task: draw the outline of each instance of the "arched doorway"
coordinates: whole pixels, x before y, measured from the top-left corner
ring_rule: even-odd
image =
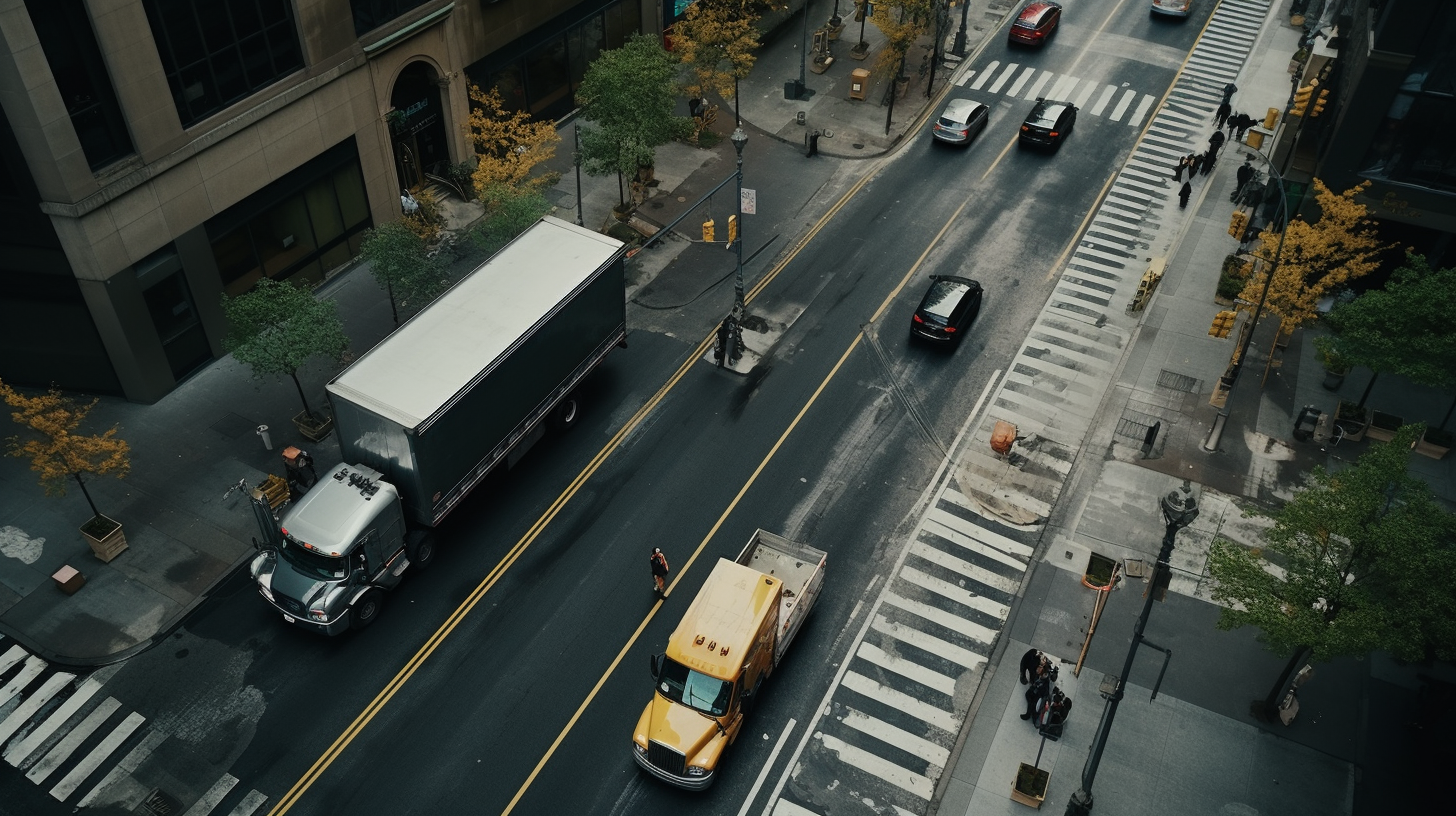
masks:
[[[389,120],[398,177],[403,190],[424,182],[424,173],[441,175],[450,162],[438,76],[433,67],[423,62],[414,62],[404,68],[395,82],[391,97],[391,103],[395,112]]]

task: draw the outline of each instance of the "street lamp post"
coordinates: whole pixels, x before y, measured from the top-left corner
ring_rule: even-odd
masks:
[[[1226,387],[1223,404],[1203,445],[1205,452],[1217,452],[1229,415],[1228,405],[1231,393],[1246,359],[1256,327],[1266,303],[1269,290],[1280,260],[1290,217],[1284,183],[1273,162],[1260,151],[1253,150],[1268,166],[1271,177],[1276,181],[1280,196],[1280,207],[1278,220],[1281,225],[1280,238],[1274,258],[1268,260],[1269,266],[1260,296],[1236,360],[1223,380]]]
[[[736,127],[730,138],[736,152],[736,169],[737,191],[735,207],[736,214],[737,232],[735,242],[736,262],[734,316],[736,321],[741,320],[745,309],[745,300],[742,252],[744,233],[742,202],[743,182],[743,150],[748,138],[741,127]]]
[[[573,164],[575,165],[577,212],[577,218],[576,222],[578,226],[584,226],[581,184],[581,166],[578,123],[573,122],[572,126],[574,143]]]
[[[1115,689],[1106,699],[1104,711],[1082,774],[1080,787],[1069,799],[1065,812],[1066,816],[1088,816],[1093,806],[1091,790],[1103,751],[1139,647],[1144,641],[1143,635],[1157,591],[1162,573],[1167,570],[1177,532],[1192,523],[1199,513],[1197,502],[1189,482],[1185,480],[1179,488],[1171,491],[1161,499],[1161,508],[1165,523],[1165,532],[1143,608],[1135,626],[1133,640]]]
[[[953,46],[952,52],[955,56],[963,58],[966,56],[967,34],[967,17],[969,6],[969,0],[962,0],[961,5],[962,11],[960,23]]]

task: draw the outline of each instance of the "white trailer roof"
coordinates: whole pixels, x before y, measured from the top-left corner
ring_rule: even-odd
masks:
[[[414,428],[437,412],[551,310],[621,249],[623,244],[614,238],[547,216],[526,231],[355,362],[328,384],[328,391],[370,409],[408,428]]]

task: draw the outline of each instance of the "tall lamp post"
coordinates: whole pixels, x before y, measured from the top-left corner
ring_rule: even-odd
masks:
[[[1089,816],[1093,805],[1091,790],[1103,751],[1139,647],[1144,640],[1143,634],[1164,571],[1169,569],[1168,565],[1177,532],[1192,523],[1199,514],[1197,502],[1189,482],[1185,480],[1180,487],[1169,492],[1161,499],[1161,508],[1165,523],[1165,533],[1142,611],[1135,625],[1133,640],[1115,689],[1106,698],[1104,711],[1082,774],[1080,787],[1069,799],[1065,812],[1066,816]]]
[[[1259,150],[1251,150],[1267,165],[1271,177],[1277,182],[1280,198],[1278,220],[1281,225],[1280,240],[1273,259],[1267,259],[1269,266],[1260,296],[1236,360],[1223,380],[1226,388],[1224,402],[1202,447],[1207,452],[1217,452],[1229,415],[1228,406],[1233,387],[1236,383],[1252,342],[1253,334],[1266,303],[1271,283],[1279,264],[1289,221],[1287,198],[1282,177],[1275,168],[1272,161]]]
[[[962,11],[960,23],[953,45],[952,52],[955,56],[963,58],[966,56],[967,24],[967,17],[970,0],[961,0],[961,5]]]
[[[734,316],[735,321],[741,320],[745,310],[745,299],[742,252],[744,233],[742,202],[743,180],[743,150],[748,138],[746,134],[740,127],[736,127],[730,138],[736,153],[736,170],[737,192],[735,203],[737,234],[735,241],[736,261]]]

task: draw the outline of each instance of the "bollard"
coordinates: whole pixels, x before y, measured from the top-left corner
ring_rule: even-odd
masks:
[[[273,450],[273,446],[270,434],[269,433],[269,426],[264,425],[257,426],[256,432],[262,440],[266,450],[271,451]]]
[[[806,138],[807,142],[807,157],[815,157],[818,153],[818,143],[820,136],[820,132],[816,130],[808,133]]]

